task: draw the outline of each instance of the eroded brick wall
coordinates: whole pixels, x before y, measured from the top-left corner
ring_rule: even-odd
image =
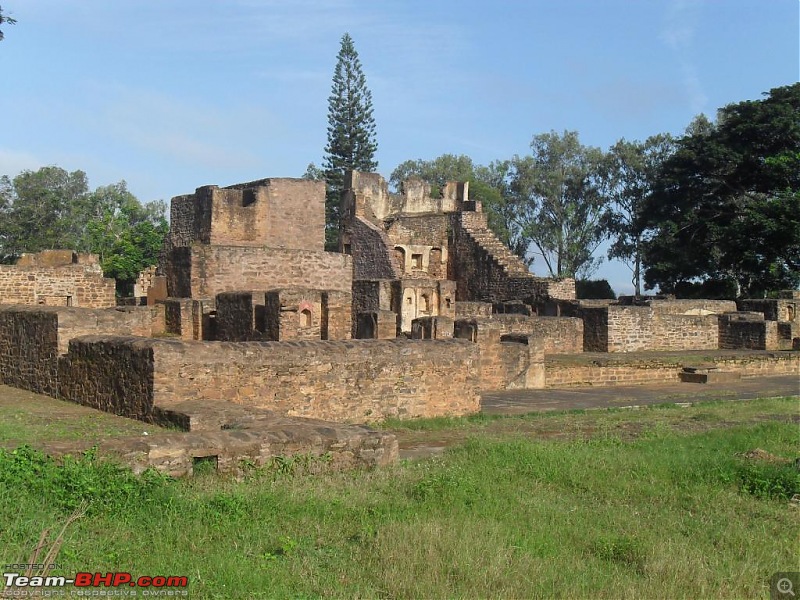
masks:
[[[159,340],[155,346],[155,398],[158,405],[189,399],[223,399],[277,411],[282,414],[340,421],[374,421],[389,417],[409,418],[471,413],[478,411],[478,352],[474,344],[458,340],[436,341],[380,340],[225,343],[208,343]]]

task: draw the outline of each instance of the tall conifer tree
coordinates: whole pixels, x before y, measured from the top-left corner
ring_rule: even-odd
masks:
[[[327,142],[323,167],[328,189],[326,199],[326,249],[337,250],[340,209],[340,196],[342,191],[345,171],[352,169],[367,172],[373,172],[379,164],[374,160],[377,147],[371,92],[367,87],[359,58],[350,34],[344,33],[334,73],[329,101]]]

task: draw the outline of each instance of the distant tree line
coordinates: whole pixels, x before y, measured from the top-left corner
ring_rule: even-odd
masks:
[[[124,181],[90,190],[86,173],[78,170],[70,172],[55,166],[47,166],[34,171],[24,171],[12,179],[7,176],[0,177],[0,263],[11,263],[24,253],[60,248],[98,254],[104,275],[115,278],[121,287],[133,281],[144,268],[156,264],[168,226],[165,203],[160,201],[143,204],[129,191]]]
[[[470,181],[471,196],[482,201],[492,228],[511,250],[529,263],[541,259],[551,276],[589,279],[604,257],[595,256],[600,243],[609,241],[608,258],[618,259],[630,268],[635,294],[641,294],[643,287],[686,296],[699,295],[730,297],[741,295],[759,297],[771,290],[796,288],[800,282],[800,84],[773,89],[762,100],[734,103],[719,110],[715,123],[701,115],[693,120],[681,138],[659,133],[643,141],[620,140],[607,151],[581,144],[577,131],[549,132],[532,137],[531,154],[476,166],[468,156],[444,155],[431,160],[408,160],[392,172],[390,182],[398,188],[407,177],[417,176],[442,186],[448,180]]]
[[[680,137],[657,133],[643,141],[621,139],[606,151],[582,144],[576,131],[541,133],[532,138],[530,154],[477,166],[469,156],[445,154],[430,160],[406,160],[391,173],[390,182],[396,190],[412,175],[430,182],[436,195],[447,181],[470,181],[470,195],[482,203],[492,229],[506,245],[529,265],[540,259],[551,276],[589,279],[605,258],[596,254],[602,243],[608,242],[607,258],[619,260],[629,267],[635,295],[641,295],[643,288],[681,295],[738,296],[760,297],[770,290],[798,287],[800,278],[800,83],[773,89],[761,100],[734,103],[719,109],[715,123],[700,114]],[[310,163],[304,177],[327,180],[327,248],[335,250],[338,228],[338,202],[346,169],[375,170],[377,145],[371,96],[351,36],[343,35],[329,99],[328,134],[323,170]]]

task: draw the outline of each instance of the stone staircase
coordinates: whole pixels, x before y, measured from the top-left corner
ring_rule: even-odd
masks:
[[[481,247],[509,277],[522,278],[533,278],[533,275],[523,261],[509,250],[486,225],[476,223],[472,220],[464,219],[462,213],[461,227],[477,245]]]

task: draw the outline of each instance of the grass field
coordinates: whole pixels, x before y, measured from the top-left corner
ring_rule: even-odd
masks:
[[[447,437],[451,447],[443,456],[368,472],[306,474],[320,466],[309,460],[277,461],[273,468],[253,472],[242,482],[210,474],[174,482],[153,474],[143,479],[85,457],[58,465],[27,449],[0,454],[0,559],[4,564],[26,560],[44,527],[58,529],[76,507],[88,500],[87,515],[68,526],[57,561],[66,576],[79,571],[130,571],[137,575],[187,575],[190,598],[525,598],[546,597],[603,598],[769,598],[768,580],[775,571],[798,571],[800,511],[789,499],[800,490],[800,474],[791,462],[800,455],[797,398],[699,404],[689,408],[659,407],[636,411],[606,411],[517,417],[452,419],[389,424],[404,436]]]

